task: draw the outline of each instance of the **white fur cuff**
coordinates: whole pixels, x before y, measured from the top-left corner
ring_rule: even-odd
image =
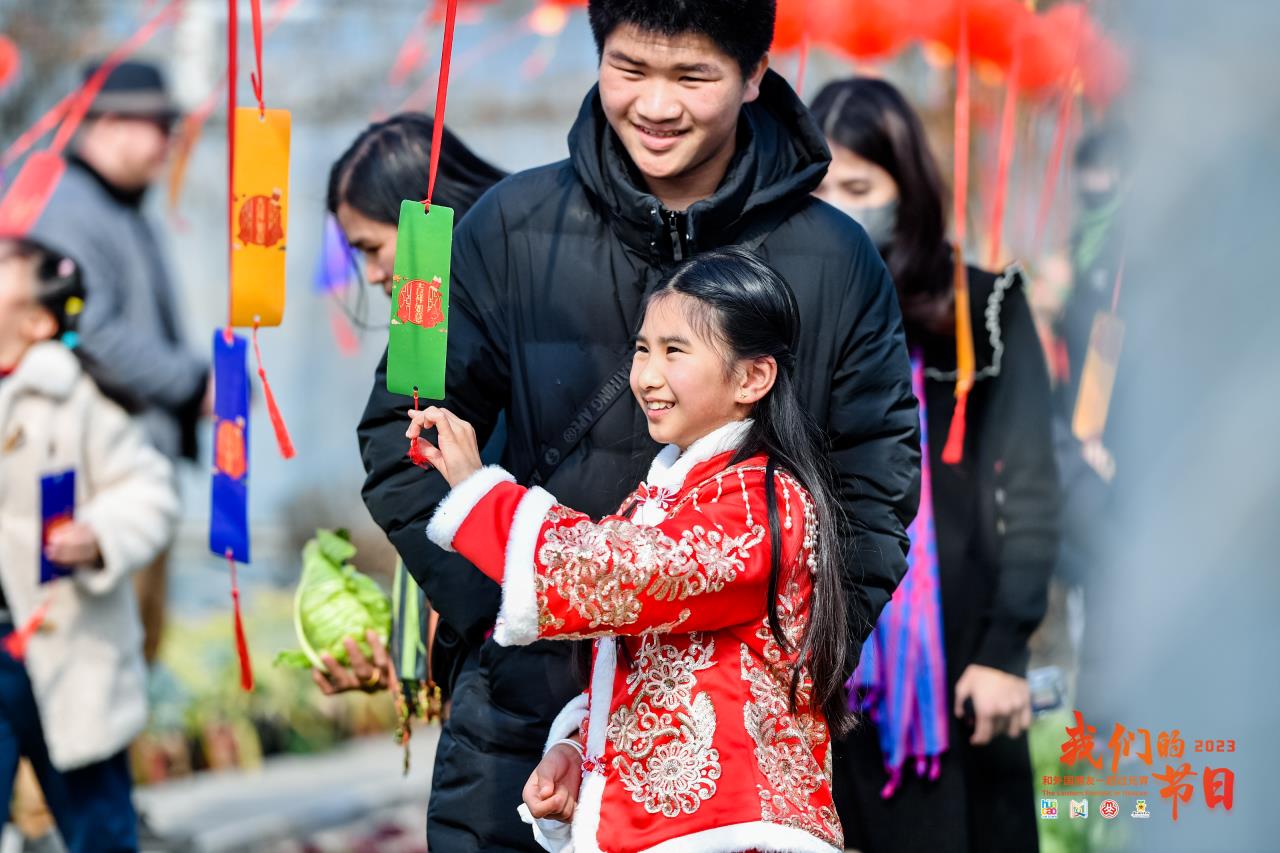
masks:
[[[588,696],[585,692],[571,699],[552,722],[544,749],[544,755],[557,742],[564,739],[572,739],[578,734],[582,722],[588,714]]]
[[[460,527],[474,508],[494,487],[503,482],[514,482],[514,477],[502,467],[494,465],[481,468],[451,490],[437,507],[430,520],[426,530],[428,538],[446,551],[454,551],[452,543]]]
[[[503,646],[527,645],[538,639],[539,618],[535,586],[536,568],[535,551],[539,534],[546,517],[556,502],[553,496],[539,487],[532,487],[524,496],[516,508],[508,538],[502,592],[502,601],[494,632],[494,641]]]

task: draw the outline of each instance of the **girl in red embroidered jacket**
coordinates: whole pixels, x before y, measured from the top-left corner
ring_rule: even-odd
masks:
[[[427,528],[432,540],[463,555],[504,588],[495,637],[502,644],[525,644],[541,638],[596,638],[589,691],[567,707],[553,725],[545,757],[525,787],[523,812],[543,846],[552,851],[839,851],[843,836],[831,799],[830,736],[849,722],[842,687],[847,641],[831,483],[818,432],[797,404],[793,376],[799,312],[792,291],[770,267],[743,249],[705,253],[679,267],[648,301],[637,340],[629,384],[646,414],[651,437],[667,445],[618,514],[597,522],[559,503],[542,488],[525,489],[500,467],[482,467],[470,425],[439,407],[413,413],[409,436],[453,487]],[[434,427],[435,444],[422,436]]]

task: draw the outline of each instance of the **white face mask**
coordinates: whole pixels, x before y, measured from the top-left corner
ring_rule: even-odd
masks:
[[[838,208],[861,225],[877,248],[882,252],[889,246],[892,241],[896,227],[898,212],[898,200],[894,199],[880,206],[860,206],[842,205]]]

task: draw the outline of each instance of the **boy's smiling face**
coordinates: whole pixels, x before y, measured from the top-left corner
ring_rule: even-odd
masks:
[[[639,170],[659,197],[681,197],[672,188],[687,183],[695,195],[709,195],[720,181],[734,152],[738,119],[743,104],[755,100],[767,65],[766,57],[745,80],[738,64],[705,35],[693,32],[671,36],[645,31],[630,23],[617,27],[604,41],[599,77],[599,90],[605,116]]]

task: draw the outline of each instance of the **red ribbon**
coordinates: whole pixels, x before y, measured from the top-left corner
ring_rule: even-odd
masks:
[[[256,72],[251,73],[251,83],[260,111],[260,117],[265,117],[265,106],[263,90],[263,31],[261,7],[261,0],[251,0],[251,9],[256,68]]]
[[[967,400],[972,384],[972,342],[965,336],[970,320],[964,252],[966,229],[966,206],[969,172],[970,114],[970,54],[967,6],[961,2],[959,10],[958,46],[956,60],[956,84],[954,170],[954,211],[956,243],[953,273],[957,336],[957,384],[955,394],[956,401],[941,458],[944,463],[954,465],[962,461],[966,427]]]
[[[1022,46],[1022,41],[1015,27],[1011,59],[1006,79],[1006,89],[1001,120],[997,160],[996,187],[991,215],[990,239],[988,265],[993,270],[997,268],[1001,255],[1002,236],[1008,186],[1008,178],[1015,142],[1015,128],[1017,93],[1017,78],[1020,70]]]
[[[447,5],[435,111],[433,118],[433,133],[427,198],[423,202],[425,211],[429,213],[430,206],[436,181],[443,133],[450,65],[456,17],[457,0],[448,0]]]
[[[423,450],[422,450],[418,439],[410,439],[408,457],[413,464],[424,469],[430,469],[432,466]],[[419,397],[416,385],[413,389],[413,409],[417,412],[419,405]]]
[[[179,11],[182,0],[171,0],[166,6],[123,44],[109,55],[81,89],[68,108],[67,116],[51,143],[50,150],[59,154],[73,136],[110,73],[126,58],[141,47]]]
[[[109,54],[95,74],[80,87],[67,95],[43,115],[8,147],[0,158],[0,168],[8,168],[65,118],[66,122],[57,135],[50,149],[59,154],[74,134],[92,102],[111,71],[148,41],[176,12],[183,0],[170,0],[170,3],[115,50]]]
[[[240,671],[242,689],[247,692],[252,691],[254,686],[254,680],[240,605],[240,597],[237,578],[237,565],[229,548],[226,555],[230,571],[233,607],[235,640]]]
[[[237,56],[238,52],[238,0],[228,0],[227,118],[227,220],[229,227],[229,234],[234,234],[234,210],[235,140],[238,64]],[[228,238],[228,273],[233,267],[233,238]],[[231,317],[231,289],[229,285],[228,290],[228,317]]]

